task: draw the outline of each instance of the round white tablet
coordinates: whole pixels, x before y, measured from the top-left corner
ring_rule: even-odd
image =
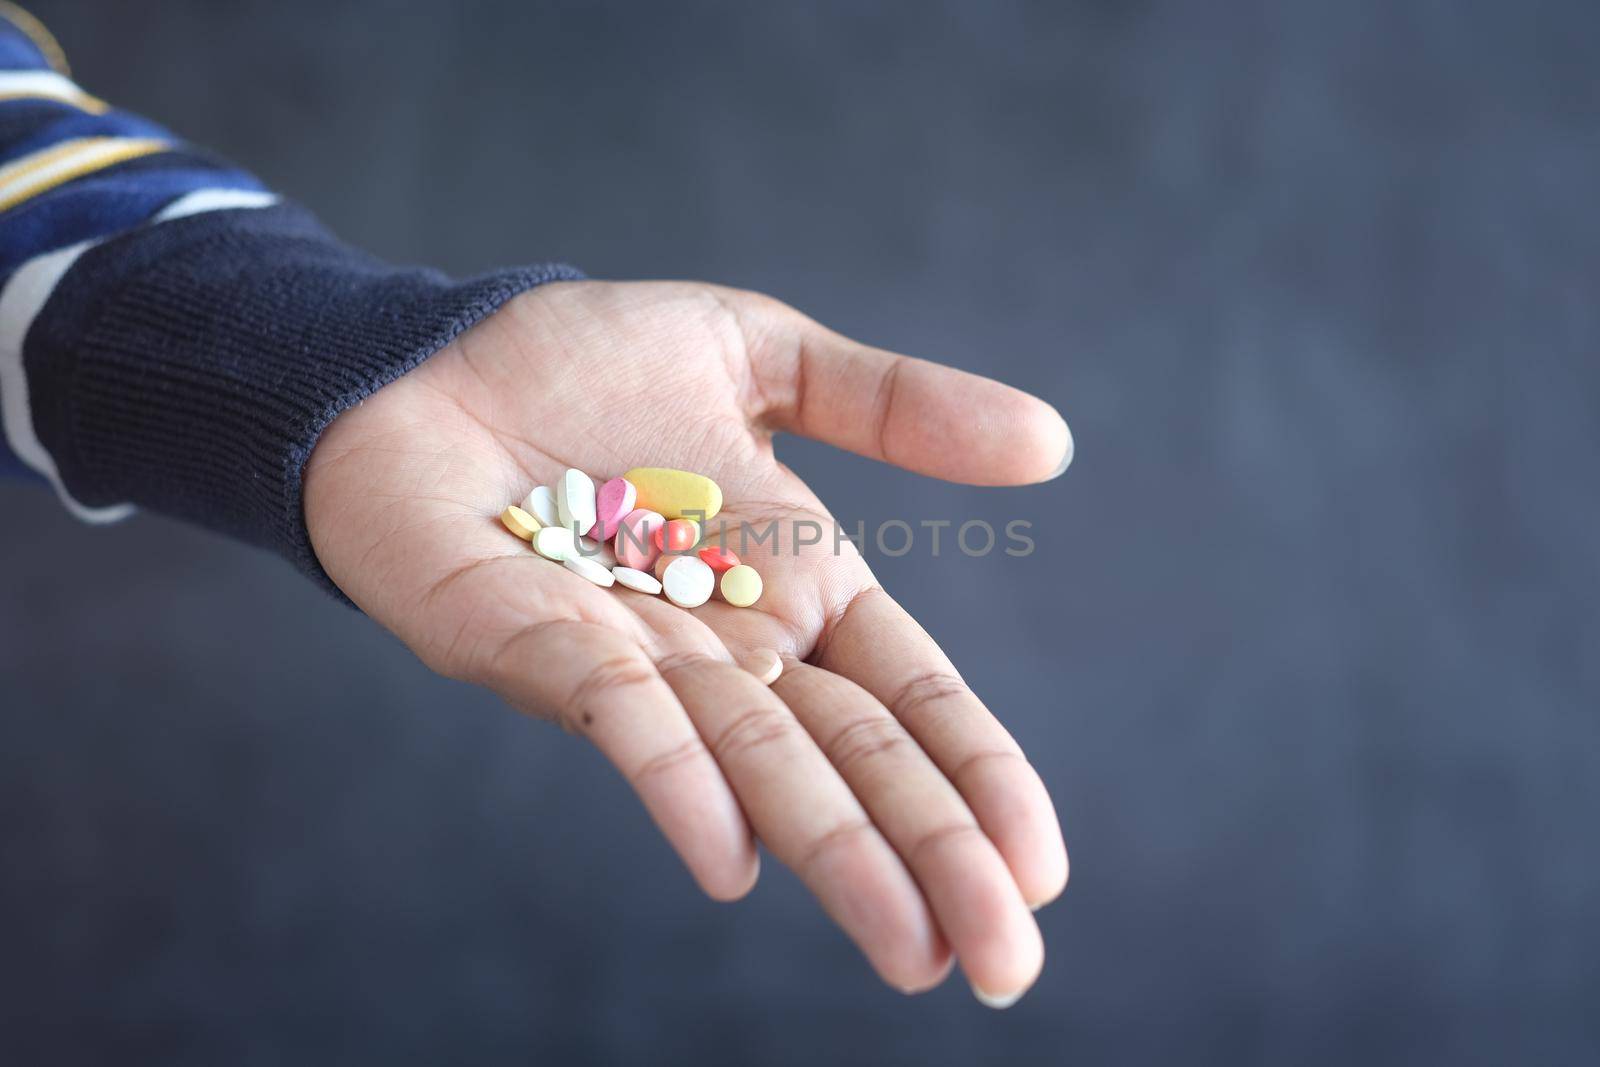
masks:
[[[561,524],[553,490],[547,486],[539,486],[532,490],[522,504],[522,509],[533,515],[543,526],[555,526]]]
[[[571,531],[559,526],[545,526],[534,534],[532,544],[538,554],[553,561],[562,562],[575,551],[575,543]]]
[[[618,566],[611,571],[616,583],[632,590],[651,595],[662,593],[662,584],[653,576],[643,571],[631,568]]]
[[[563,565],[569,570],[601,587],[609,587],[615,582],[612,571],[590,558],[576,554],[566,556]]]
[[[696,557],[686,556],[675,560],[664,569],[661,580],[667,598],[680,607],[693,608],[704,604],[709,600],[716,583],[716,576],[711,567]]]
[[[555,495],[560,525],[579,535],[588,533],[596,523],[596,489],[592,480],[580,470],[569,469],[562,476],[555,489]]]

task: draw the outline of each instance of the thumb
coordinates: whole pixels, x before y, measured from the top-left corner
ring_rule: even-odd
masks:
[[[1073,458],[1073,436],[1060,414],[1046,401],[992,379],[854,342],[773,299],[740,293],[733,301],[746,336],[763,403],[759,416],[774,429],[792,432],[931,477],[975,485],[1020,485],[1048,480],[1064,471]]]

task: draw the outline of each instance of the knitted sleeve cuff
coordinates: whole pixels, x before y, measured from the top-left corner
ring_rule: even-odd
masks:
[[[301,474],[319,434],[339,413],[404,374],[515,295],[544,282],[582,277],[572,268],[554,264],[504,271],[457,283],[430,270],[397,269],[337,242],[303,209],[282,203],[254,210],[212,212],[139,229],[88,248],[62,277],[27,331],[23,349],[35,434],[54,461],[62,487],[87,510],[130,504],[175,516],[280,553],[330,590],[334,588],[311,548],[303,514]]]

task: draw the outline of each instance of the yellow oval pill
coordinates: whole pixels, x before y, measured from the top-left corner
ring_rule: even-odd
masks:
[[[501,521],[509,531],[518,537],[526,541],[531,541],[542,525],[535,517],[520,507],[514,506],[508,506],[500,517]]]
[[[758,572],[748,565],[740,564],[729,569],[721,577],[720,588],[723,598],[730,604],[737,607],[747,607],[753,605],[763,593],[763,582]]]
[[[723,502],[722,492],[715,482],[705,476],[681,470],[662,468],[633,468],[622,476],[635,487],[637,495],[635,507],[657,512],[668,519],[695,518],[703,522],[719,513]]]

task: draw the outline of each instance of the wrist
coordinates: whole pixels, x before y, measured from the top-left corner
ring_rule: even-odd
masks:
[[[28,335],[27,372],[35,391],[35,427],[73,497],[89,509],[134,504],[184,519],[281,553],[307,574],[332,588],[311,546],[301,504],[304,467],[321,432],[342,412],[421,363],[519,292],[577,272],[555,265],[506,271],[456,283],[433,271],[395,268],[341,244],[296,206],[284,205],[177,220],[114,239],[86,252],[58,284]]]

